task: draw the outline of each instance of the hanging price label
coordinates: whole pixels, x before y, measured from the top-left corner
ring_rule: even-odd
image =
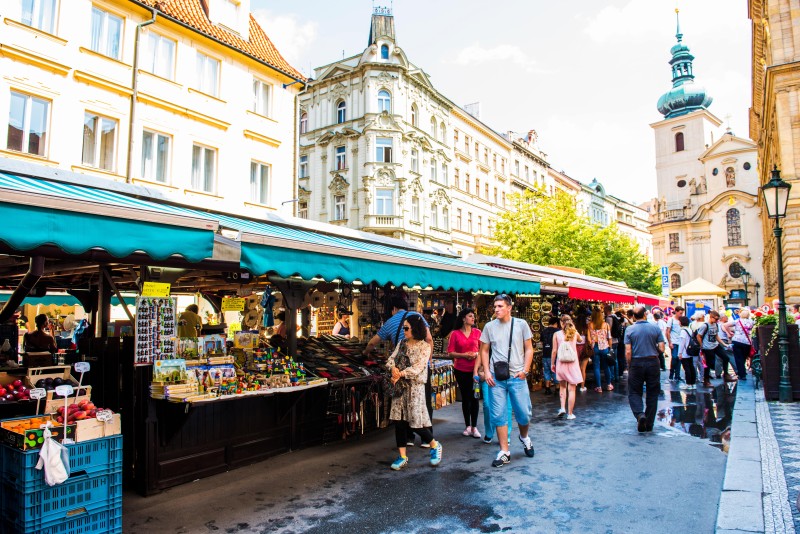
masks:
[[[74,365],[74,370],[78,373],[84,373],[89,371],[90,369],[90,363],[88,362],[75,362]]]
[[[74,390],[72,385],[62,385],[55,388],[55,391],[58,396],[65,397],[72,395]]]
[[[112,421],[114,413],[110,410],[98,410],[95,416],[98,421],[103,422],[107,422]]]
[[[242,298],[223,298],[221,305],[221,311],[244,311],[246,302],[246,299]]]
[[[34,400],[38,400],[46,397],[47,393],[45,389],[41,388],[34,388],[29,390],[29,394],[30,398]]]
[[[167,297],[170,295],[171,285],[170,283],[144,282],[142,290],[141,296],[146,297]]]

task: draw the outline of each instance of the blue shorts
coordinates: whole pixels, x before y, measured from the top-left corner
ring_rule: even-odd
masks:
[[[552,361],[552,357],[542,358],[543,366],[543,372],[544,380],[549,382],[555,381],[557,382],[555,374],[551,369]]]
[[[518,425],[528,425],[530,421],[532,409],[527,380],[513,377],[505,381],[497,381],[495,378],[495,386],[489,388],[492,396],[491,414],[493,423],[495,427],[499,427],[507,425],[507,400],[511,402],[511,406]],[[494,373],[492,375],[494,379]]]

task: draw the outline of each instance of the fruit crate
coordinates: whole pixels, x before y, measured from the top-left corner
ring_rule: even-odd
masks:
[[[88,509],[94,506],[115,504],[121,507],[122,499],[122,472],[91,476],[85,474],[70,478],[63,483],[53,486],[45,486],[41,490],[25,493],[8,484],[2,484],[1,507],[4,520],[16,526],[16,531],[39,532],[44,526],[69,519],[77,515],[85,514]]]
[[[17,521],[12,521],[7,518],[0,519],[0,532],[24,534],[118,534],[122,533],[122,502],[121,498],[113,502],[105,502],[78,508],[61,517],[45,522],[35,520],[33,526],[26,526]]]
[[[109,474],[122,471],[122,435],[114,435],[108,437],[67,445],[69,454],[71,476]],[[23,451],[3,445],[3,451],[1,455],[0,474],[3,481],[18,490],[26,493],[41,490],[45,485],[43,472],[35,468],[39,458],[39,450]]]

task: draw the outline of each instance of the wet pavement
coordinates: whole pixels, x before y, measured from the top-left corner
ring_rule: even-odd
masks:
[[[245,468],[174,488],[149,498],[125,494],[123,518],[125,533],[188,533],[347,532],[591,532],[714,532],[727,455],[722,451],[736,390],[715,379],[716,388],[689,393],[664,380],[657,424],[653,433],[638,434],[623,385],[613,392],[578,394],[574,421],[557,420],[558,397],[534,393],[532,435],[537,454],[533,459],[525,458],[515,430],[512,435],[512,463],[500,469],[489,466],[498,448],[460,435],[463,428],[460,403],[435,412],[435,434],[444,446],[444,460],[438,468],[428,466],[428,449],[409,448],[410,466],[399,473],[388,468],[397,455],[391,427],[359,441],[322,446],[288,454]]]

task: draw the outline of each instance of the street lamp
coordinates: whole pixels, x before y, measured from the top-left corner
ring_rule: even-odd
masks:
[[[781,359],[781,374],[779,386],[779,402],[792,402],[792,388],[789,376],[788,341],[784,285],[784,279],[782,249],[780,219],[785,218],[791,185],[781,179],[777,165],[774,165],[769,182],[761,187],[763,197],[767,210],[769,218],[775,220],[773,233],[776,238],[778,286],[778,311],[779,319],[778,342],[779,352]]]
[[[749,306],[749,297],[748,284],[752,275],[745,269],[742,269],[741,278],[744,286],[745,294],[745,306]]]
[[[759,295],[760,283],[756,282],[754,285],[755,297],[755,305],[758,306],[759,299]]]

